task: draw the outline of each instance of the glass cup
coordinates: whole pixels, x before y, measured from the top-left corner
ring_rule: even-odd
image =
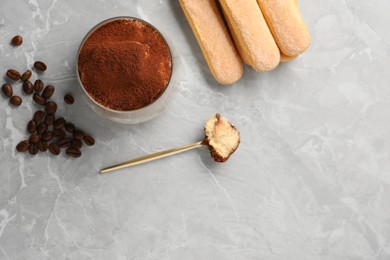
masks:
[[[166,107],[174,85],[174,61],[170,45],[160,32],[153,26],[149,23],[141,19],[132,17],[122,16],[120,17],[114,17],[101,22],[92,28],[87,34],[80,45],[77,55],[76,68],[77,76],[79,84],[89,105],[98,115],[118,123],[127,124],[134,124],[144,122],[153,118],[162,112]],[[171,62],[171,74],[165,89],[159,97],[151,103],[141,108],[133,110],[123,111],[115,110],[107,107],[94,100],[92,96],[85,89],[81,80],[78,68],[78,62],[81,49],[86,41],[96,30],[105,25],[112,22],[116,21],[119,20],[134,20],[139,21],[149,26],[159,33],[165,42],[170,54]]]

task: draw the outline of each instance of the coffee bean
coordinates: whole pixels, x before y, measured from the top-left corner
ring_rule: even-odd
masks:
[[[80,157],[81,156],[81,152],[80,150],[76,148],[71,147],[67,149],[66,150],[66,154],[71,157],[76,158]]]
[[[6,83],[2,85],[2,89],[3,93],[6,97],[11,97],[13,94],[13,90],[12,85],[11,85],[7,83]]]
[[[58,139],[57,145],[61,148],[69,147],[71,145],[72,139],[68,138],[63,138],[59,140]]]
[[[23,85],[23,89],[24,93],[29,95],[33,93],[33,83],[32,85],[31,81],[28,80],[24,82]]]
[[[46,99],[52,96],[53,94],[55,89],[54,86],[50,85],[47,85],[44,89],[42,93],[42,96]]]
[[[75,130],[75,126],[71,123],[67,123],[65,126],[66,131],[70,133],[73,133]]]
[[[54,129],[53,132],[53,136],[56,138],[64,138],[66,134],[64,130],[60,129]]]
[[[14,36],[11,40],[11,44],[15,46],[19,46],[23,43],[23,39],[22,36],[18,35]]]
[[[48,149],[49,144],[46,142],[41,142],[43,147],[43,151],[47,151]]]
[[[27,126],[27,129],[29,133],[33,133],[35,132],[37,128],[37,124],[36,123],[34,120],[30,120]]]
[[[34,64],[34,68],[38,71],[42,72],[46,70],[47,69],[47,65],[44,62],[40,61],[36,61]]]
[[[40,138],[38,134],[32,134],[31,136],[30,134],[29,141],[31,143],[36,143],[40,141]]]
[[[53,132],[53,137],[57,138],[61,138],[60,139],[65,137],[66,134],[64,130],[60,129],[54,129]]]
[[[44,98],[37,93],[36,92],[33,96],[33,100],[38,104],[41,105],[45,105],[46,102]]]
[[[79,149],[83,146],[83,144],[80,140],[74,139],[73,138],[71,145],[71,147]]]
[[[50,141],[53,137],[53,132],[49,131],[47,132],[46,132],[43,134],[41,139],[44,141]]]
[[[26,71],[22,74],[21,79],[23,81],[29,80],[32,75],[32,74],[31,70],[28,70]]]
[[[52,114],[47,114],[45,117],[44,121],[47,126],[49,126],[53,125],[53,124],[55,120],[55,116]]]
[[[37,144],[38,150],[42,151],[43,152],[47,151],[48,150],[48,146],[49,146],[47,142],[43,141],[42,141],[38,143]]]
[[[54,114],[57,110],[57,105],[54,101],[50,101],[46,103],[45,106],[45,111],[50,114]]]
[[[86,135],[85,135],[83,139],[85,143],[89,146],[93,146],[95,144],[95,140],[92,136]]]
[[[22,98],[18,96],[12,96],[10,99],[10,103],[14,106],[20,106],[22,102]]]
[[[73,104],[74,102],[74,97],[70,94],[66,94],[64,97],[64,99],[65,103],[69,104]]]
[[[43,84],[42,80],[39,79],[35,81],[34,84],[34,91],[39,93],[43,90],[44,86],[44,82]]]
[[[39,110],[35,112],[33,116],[33,120],[37,123],[39,123],[43,120],[45,116],[45,112],[43,111]]]
[[[75,130],[73,133],[73,137],[78,140],[83,140],[83,139],[85,135],[83,131],[79,130]]]
[[[16,150],[19,152],[26,152],[29,148],[30,145],[28,141],[26,140],[22,140],[24,141],[19,142],[17,146],[16,145]]]
[[[42,122],[38,124],[37,129],[37,133],[40,134],[44,134],[42,133],[46,132],[47,128],[47,125],[43,122]]]
[[[42,142],[38,142],[37,145],[38,150],[44,152],[44,148]]]
[[[51,143],[48,148],[51,154],[52,153],[54,155],[59,155],[60,153],[60,148],[57,144],[53,143]]]
[[[21,78],[21,74],[17,71],[13,69],[9,69],[6,73],[7,77],[13,80],[19,80]]]
[[[61,118],[56,119],[53,124],[53,127],[56,129],[60,129],[64,128],[64,127],[66,123],[65,119],[63,117],[59,117]]]
[[[31,145],[30,143],[29,149],[29,153],[32,155],[36,155],[38,152],[38,148],[37,144],[33,143]]]

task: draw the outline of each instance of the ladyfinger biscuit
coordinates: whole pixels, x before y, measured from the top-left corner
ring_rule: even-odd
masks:
[[[310,37],[307,29],[298,9],[297,1],[293,0],[257,0],[258,3],[265,18],[277,44],[281,52],[287,56],[292,57],[296,56],[304,52],[310,44]]]
[[[300,55],[292,56],[288,56],[286,55],[281,52],[280,53],[280,61],[283,63],[291,61],[298,57]]]
[[[280,53],[258,5],[256,0],[219,0],[221,6],[231,33],[236,46],[244,62],[250,65],[257,71],[269,71],[275,68],[280,63]]]
[[[181,6],[187,19],[198,42],[208,65],[215,79],[222,84],[231,84],[240,79],[243,73],[243,63],[231,39],[222,17],[218,10],[215,0],[179,0]]]

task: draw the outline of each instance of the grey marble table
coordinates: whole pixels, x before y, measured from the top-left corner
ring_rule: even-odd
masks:
[[[12,67],[22,70],[30,67],[34,60],[45,60],[50,67],[41,78],[57,87],[55,98],[60,104],[59,112],[96,137],[97,143],[92,149],[85,148],[81,159],[70,159],[63,155],[55,157],[43,153],[35,157],[15,152],[17,142],[26,137],[25,125],[35,106],[26,101],[17,109],[11,108],[5,98],[0,96],[0,259],[311,259],[390,259],[390,47],[390,0],[298,1],[312,37],[311,48],[295,61],[280,66],[271,73],[256,73],[247,66],[242,80],[232,86],[220,86],[213,80],[192,33],[176,0],[143,1],[115,0],[46,0],[2,0],[0,10],[0,73]],[[176,89],[167,110],[158,117],[146,123],[129,126],[112,123],[97,116],[82,99],[75,72],[75,57],[80,42],[90,28],[104,19],[120,15],[135,16],[151,22],[171,41],[176,61]],[[236,124],[241,133],[242,141],[238,151],[224,164],[214,163],[206,149],[192,151],[172,157],[105,175],[98,175],[99,168],[127,159],[200,140],[203,134],[203,124],[214,112],[220,112]],[[61,97],[70,90],[77,100],[73,106],[62,105]],[[10,47],[9,42],[14,34],[23,34],[24,44],[18,48]]]

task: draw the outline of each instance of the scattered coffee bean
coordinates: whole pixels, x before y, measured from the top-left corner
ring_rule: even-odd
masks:
[[[73,133],[73,137],[76,139],[81,141],[81,139],[82,141],[85,135],[83,131],[79,130],[75,130]]]
[[[37,147],[39,151],[44,152],[44,148],[42,142],[43,141],[37,143]]]
[[[19,80],[21,78],[21,74],[17,71],[13,69],[9,69],[6,73],[7,77],[13,80]]]
[[[70,146],[72,141],[72,139],[68,138],[63,138],[59,140],[58,139],[57,145],[61,148],[65,148]]]
[[[32,75],[32,74],[31,70],[28,70],[26,71],[22,74],[21,79],[23,81],[29,80]]]
[[[36,130],[38,134],[44,134],[42,133],[46,132],[47,128],[47,125],[43,122],[42,122],[38,124],[37,129],[38,130]]]
[[[55,115],[57,111],[57,102],[47,100],[54,95],[55,87],[51,85],[44,86],[42,80],[37,79],[33,84],[30,80],[32,76],[32,70],[27,70],[22,74],[14,69],[7,69],[6,76],[10,79],[15,81],[19,80],[23,81],[22,89],[24,93],[29,95],[34,93],[33,98],[34,102],[45,107],[45,111],[39,110],[35,112],[32,119],[27,123],[27,130],[30,134],[29,138],[18,143],[15,149],[19,152],[24,152],[29,151],[30,155],[35,155],[40,151],[44,152],[48,150],[54,155],[60,154],[62,148],[66,148],[66,155],[76,158],[82,155],[80,150],[84,143],[89,146],[94,145],[95,141],[91,136],[83,134],[85,133],[77,128],[71,123],[66,123],[65,119],[61,117],[56,120]],[[2,91],[5,97],[8,97],[11,105],[18,106],[22,105],[22,98],[13,94],[13,88],[11,84],[6,83],[2,85]],[[47,70],[47,65],[41,61],[36,61],[33,66],[36,71],[42,72]],[[11,45],[20,46],[23,42],[23,38],[19,35],[15,35],[11,41]],[[75,100],[72,94],[69,93],[64,96],[64,102],[67,104],[73,104]],[[66,137],[66,131],[72,134],[72,138]],[[54,142],[52,138],[57,138]],[[50,145],[48,142],[52,142]]]
[[[80,150],[76,148],[71,147],[67,149],[66,150],[66,154],[71,157],[76,158],[80,157],[81,156],[81,152]]]
[[[46,142],[42,142],[43,150],[43,151],[47,151],[48,149],[49,144]]]
[[[31,145],[30,143],[29,149],[29,153],[32,155],[36,155],[38,152],[38,147],[36,143],[32,143]]]
[[[2,85],[2,89],[3,93],[6,97],[11,97],[13,94],[13,90],[12,85],[11,85],[7,83],[6,83]]]
[[[26,140],[22,140],[24,141],[19,142],[17,146],[16,145],[16,150],[19,152],[26,152],[29,148],[30,145],[28,141]]]
[[[55,89],[54,86],[50,85],[47,85],[44,89],[42,93],[42,96],[46,99],[52,96],[53,94]]]
[[[46,70],[47,69],[47,65],[44,62],[40,61],[36,61],[34,64],[34,68],[38,71],[42,72]]]
[[[49,132],[46,132],[43,134],[41,139],[44,141],[50,141],[53,137],[53,132],[51,131],[47,131]]]
[[[15,46],[19,46],[23,43],[23,39],[22,36],[18,35],[14,36],[11,40],[11,44]]]
[[[32,85],[31,81],[28,80],[24,82],[23,85],[23,89],[24,93],[29,95],[33,93],[33,83]]]
[[[43,90],[44,86],[44,82],[43,84],[42,80],[39,79],[35,81],[34,84],[34,91],[39,93]]]
[[[22,102],[22,98],[18,96],[12,96],[10,99],[10,103],[14,106],[20,106]]]
[[[29,133],[34,133],[37,129],[37,125],[35,121],[34,120],[30,120],[27,126],[27,129]]]
[[[37,93],[36,92],[33,96],[33,100],[38,104],[41,105],[45,105],[46,102],[44,98]]]
[[[64,97],[64,99],[65,103],[69,104],[73,104],[74,102],[74,97],[70,94],[66,94]]]
[[[63,117],[59,117],[61,118],[56,119],[53,124],[53,127],[56,129],[60,129],[64,128],[64,127],[66,123],[65,119]]]
[[[93,146],[95,144],[95,140],[92,136],[86,135],[85,135],[83,139],[85,144],[87,144],[89,146]]]
[[[79,149],[83,146],[83,144],[80,140],[76,139],[73,139],[71,145],[71,147]]]
[[[35,112],[33,116],[33,120],[37,123],[39,123],[43,120],[45,116],[45,112],[43,111],[39,110]]]
[[[75,130],[75,126],[71,123],[67,123],[65,126],[65,130],[70,133],[73,133]]]
[[[48,150],[48,146],[49,146],[47,142],[43,141],[42,141],[38,143],[37,144],[38,150],[42,151],[43,152],[47,151]]]
[[[53,132],[53,136],[56,138],[64,138],[66,134],[64,130],[60,129],[54,129]]]
[[[46,103],[45,106],[45,111],[50,114],[54,114],[57,110],[57,105],[54,101],[50,101]]]
[[[40,138],[38,134],[32,134],[31,136],[30,134],[29,141],[31,143],[36,143],[40,141]]]
[[[60,148],[57,144],[53,143],[51,143],[48,148],[51,154],[52,153],[54,155],[59,155],[60,153]]]
[[[49,126],[53,125],[53,124],[55,120],[55,116],[52,114],[47,114],[45,117],[44,121],[47,126]]]

